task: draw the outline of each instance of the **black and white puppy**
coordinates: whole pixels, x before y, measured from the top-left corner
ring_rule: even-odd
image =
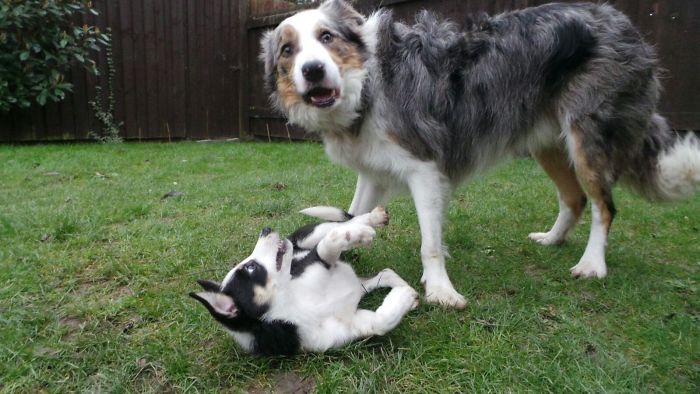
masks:
[[[357,246],[370,244],[376,234],[374,228],[388,224],[388,213],[380,206],[369,213],[354,217],[339,209],[327,207],[315,207],[304,210],[304,214],[332,221],[304,226],[285,239],[269,228],[263,229],[252,254],[229,271],[221,284],[203,280],[198,281],[205,291],[189,294],[202,303],[214,318],[226,328],[245,351],[265,355],[284,355],[310,351],[321,352],[344,345],[356,339],[384,334],[397,326],[405,314],[418,305],[418,293],[393,271],[387,268],[370,279],[359,279],[350,265],[340,260],[341,253]],[[381,287],[392,288],[377,311],[358,309],[359,302],[366,293]]]

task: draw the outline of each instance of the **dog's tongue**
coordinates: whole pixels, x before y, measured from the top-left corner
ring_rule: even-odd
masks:
[[[319,89],[318,91],[314,92],[314,93],[311,97],[312,102],[317,103],[321,103],[326,102],[332,99],[334,94],[332,90],[326,89]]]

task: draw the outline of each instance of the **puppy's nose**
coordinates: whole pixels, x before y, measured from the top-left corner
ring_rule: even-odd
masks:
[[[302,67],[302,73],[305,79],[310,82],[315,83],[320,82],[325,76],[325,67],[323,63],[319,61],[311,61],[306,63]]]
[[[271,228],[267,227],[265,228],[263,228],[260,234],[260,237],[264,237],[270,234],[273,230]]]

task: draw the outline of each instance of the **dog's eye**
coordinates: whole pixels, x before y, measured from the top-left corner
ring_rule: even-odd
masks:
[[[257,268],[257,264],[254,262],[248,262],[244,267],[245,270],[249,273],[254,273]]]
[[[322,33],[320,37],[320,41],[324,44],[327,44],[332,42],[334,37],[333,34],[327,31],[326,31]]]
[[[282,47],[281,52],[282,56],[290,56],[292,53],[293,49],[291,45],[289,44],[287,44]]]

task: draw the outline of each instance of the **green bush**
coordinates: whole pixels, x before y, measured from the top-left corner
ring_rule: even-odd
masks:
[[[61,101],[74,85],[66,80],[66,73],[72,64],[78,64],[94,75],[98,74],[95,61],[90,58],[94,51],[99,51],[100,44],[107,45],[110,38],[93,26],[79,25],[80,15],[89,12],[97,16],[97,12],[92,7],[92,2],[87,0],[1,0],[0,5],[0,111],[6,111],[14,107],[27,108],[34,102],[43,105],[49,101]]]

